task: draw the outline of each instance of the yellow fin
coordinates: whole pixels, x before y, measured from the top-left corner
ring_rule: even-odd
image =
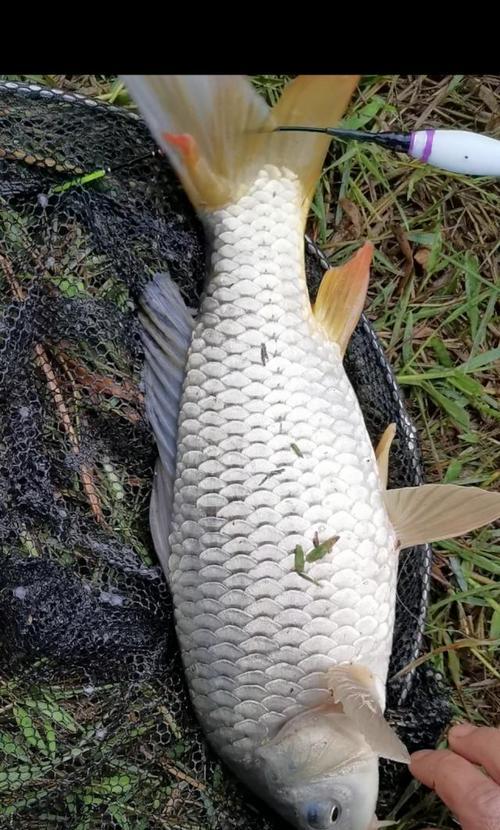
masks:
[[[291,81],[287,86],[272,112],[274,126],[310,126],[323,127],[336,125],[343,116],[359,80],[359,75],[302,75]],[[278,159],[298,175],[304,190],[304,209],[306,214],[319,178],[331,138],[326,134],[285,132],[273,134],[271,147],[278,157],[273,163],[279,163]]]
[[[329,338],[337,343],[343,355],[363,309],[369,281],[370,266],[373,254],[373,246],[369,241],[350,259],[342,266],[331,268],[324,274],[313,309],[314,314],[317,321],[327,333]]]
[[[266,164],[283,166],[296,173],[304,188],[304,220],[312,193],[318,180],[330,140],[328,136],[309,133],[287,133],[273,132],[273,127],[289,125],[332,126],[341,118],[360,76],[300,76],[290,83],[272,112],[245,76],[154,76],[124,76],[124,80],[137,103],[155,138],[173,165],[195,207],[201,210],[212,210],[239,197],[253,176]]]
[[[379,473],[383,489],[387,489],[390,449],[396,433],[396,423],[391,423],[387,427],[379,441],[375,452],[378,465]]]
[[[335,701],[341,703],[345,714],[349,716],[374,752],[381,757],[404,763],[409,763],[410,757],[406,748],[384,718],[383,710],[380,700],[384,693],[380,683],[375,677],[365,666],[357,664],[336,666],[328,671],[327,679],[328,687]]]
[[[155,139],[167,155],[195,207],[200,208],[217,206],[231,199],[234,187],[238,182],[241,163],[248,155],[252,131],[261,131],[268,122],[270,111],[266,104],[243,76],[179,75],[138,75],[123,77],[129,90],[139,107]]]
[[[500,494],[474,487],[445,484],[429,484],[416,487],[389,490],[383,495],[389,517],[398,537],[401,548],[448,539],[463,535],[500,518]]]

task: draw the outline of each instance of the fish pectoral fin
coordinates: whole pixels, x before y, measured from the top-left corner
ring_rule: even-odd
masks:
[[[376,456],[381,483],[384,490],[387,488],[390,450],[393,440],[396,434],[396,423],[390,423],[380,439],[376,449]]]
[[[500,518],[500,494],[474,487],[445,484],[427,484],[422,486],[389,490],[384,495],[386,508],[402,548],[438,541],[460,536]]]
[[[141,335],[145,353],[144,383],[146,412],[154,434],[160,457],[156,466],[150,510],[150,527],[156,551],[164,570],[168,569],[169,539],[177,447],[177,424],[187,355],[192,336],[194,323],[192,315],[187,308],[178,288],[168,274],[159,274],[148,284],[141,298],[139,315],[142,326]]]
[[[362,313],[366,297],[373,251],[373,245],[367,241],[359,251],[343,265],[329,269],[324,275],[313,308],[313,312],[317,321],[327,334],[329,338],[338,344],[343,355],[346,351],[349,341]]]
[[[351,664],[349,665],[337,666],[329,670],[327,678],[328,688],[336,703],[341,703],[345,714],[349,716],[373,751],[381,757],[406,764],[410,763],[410,756],[404,745],[385,719],[382,708],[379,702],[380,694],[377,688],[377,681],[373,674],[363,665]]]

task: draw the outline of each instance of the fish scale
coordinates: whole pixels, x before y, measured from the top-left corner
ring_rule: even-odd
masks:
[[[242,199],[209,217],[213,240],[212,268],[189,350],[179,420],[169,572],[184,663],[194,703],[213,745],[229,761],[253,750],[291,716],[328,698],[324,672],[339,662],[361,661],[385,684],[392,637],[397,569],[396,540],[384,507],[376,461],[359,405],[344,370],[339,346],[325,338],[310,310],[305,280],[299,182],[292,172],[266,165]],[[294,569],[294,550],[299,544],[306,552],[314,546],[315,533],[321,540],[339,536],[330,553],[305,568],[318,585],[304,580]]]

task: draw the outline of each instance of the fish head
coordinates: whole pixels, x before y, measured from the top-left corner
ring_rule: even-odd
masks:
[[[354,765],[347,771],[329,775],[296,786],[284,787],[279,794],[285,808],[281,813],[299,830],[355,830],[372,830],[377,827],[375,812],[378,793],[378,758],[374,756]]]
[[[378,825],[375,815],[379,781],[379,758],[368,745],[349,716],[320,707],[301,714],[287,722],[274,738],[258,749],[256,759],[260,779],[259,789],[266,792],[266,800],[298,830],[374,830]]]

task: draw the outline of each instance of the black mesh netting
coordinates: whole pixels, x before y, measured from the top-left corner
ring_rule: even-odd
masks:
[[[276,828],[282,825],[239,786],[208,750],[191,712],[173,629],[170,598],[149,537],[148,513],[155,449],[145,415],[140,382],[142,358],[135,302],[154,272],[169,270],[191,305],[197,302],[204,272],[205,247],[198,222],[163,158],[154,155],[154,145],[142,123],[124,112],[71,95],[7,83],[0,86],[0,546],[0,826],[20,828],[121,828],[128,830],[167,828]],[[392,375],[368,322],[361,320],[345,361],[375,441],[391,419],[399,424],[390,474],[392,486],[421,482],[418,448]],[[433,745],[448,717],[446,695],[430,669],[419,669],[388,685],[389,717],[410,749]],[[391,675],[419,654],[428,593],[431,551],[421,547],[401,555],[396,629]],[[408,782],[406,770],[385,763],[382,776],[381,813],[394,803]],[[325,267],[320,254],[309,247],[308,257],[312,288]],[[110,167],[106,176],[59,189],[79,175]]]

